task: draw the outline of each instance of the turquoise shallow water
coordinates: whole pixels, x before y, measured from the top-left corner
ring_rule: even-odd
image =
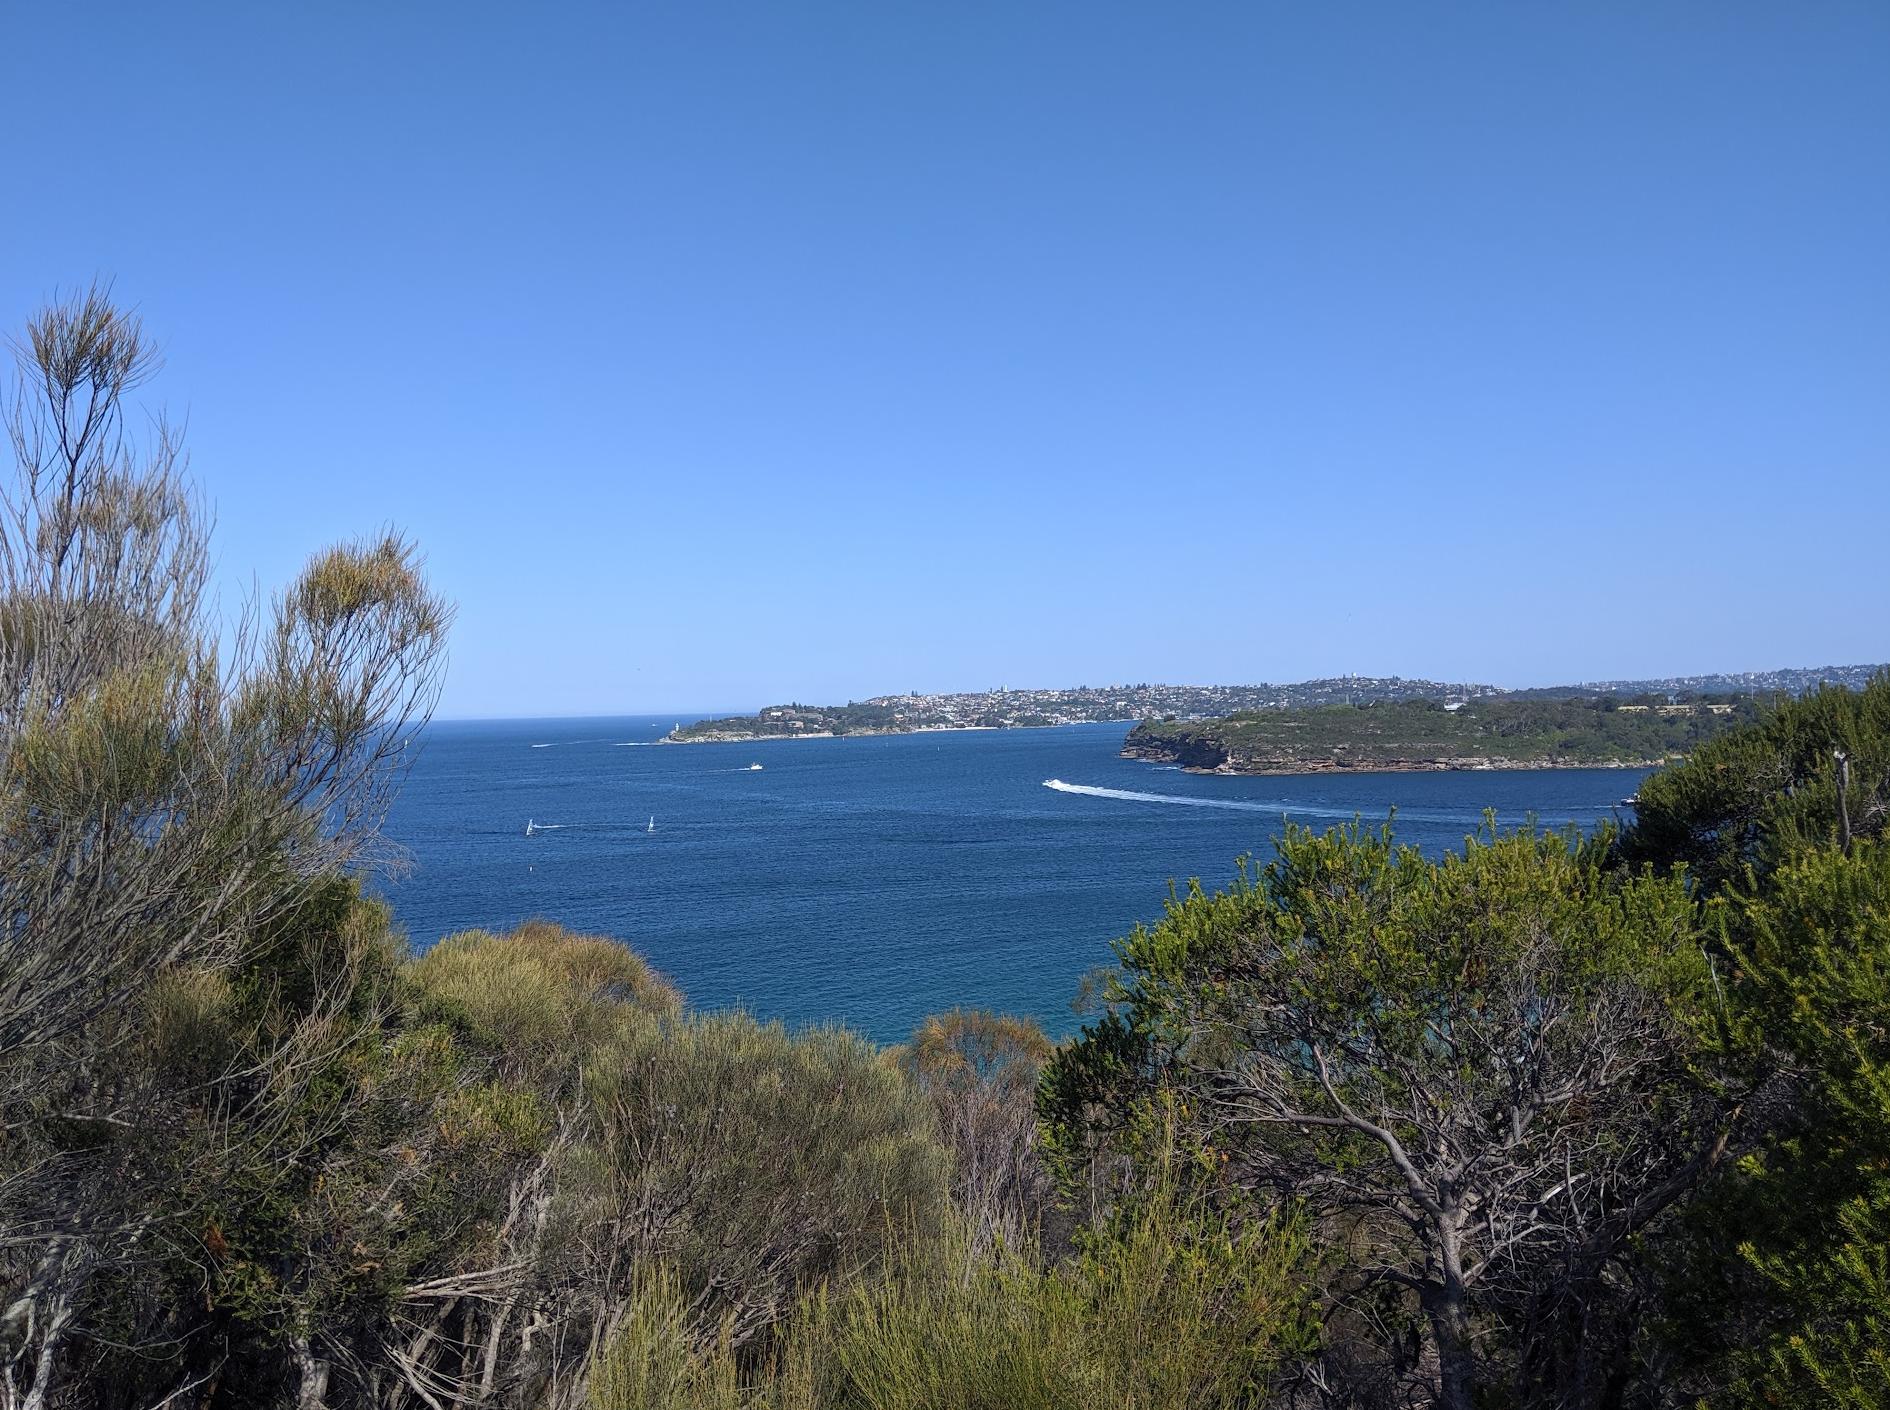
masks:
[[[703,1007],[737,1006],[794,1023],[839,1020],[885,1042],[903,1037],[923,1015],[961,1003],[1033,1015],[1061,1034],[1076,1026],[1068,1005],[1080,975],[1110,959],[1109,940],[1160,913],[1170,880],[1223,883],[1243,852],[1265,856],[1283,815],[1318,826],[1398,808],[1398,835],[1433,851],[1459,846],[1487,807],[1507,822],[1593,825],[1636,788],[1641,774],[1615,770],[1210,778],[1116,757],[1127,725],[691,746],[654,746],[678,716],[434,724],[388,824],[413,869],[383,888],[416,947],[466,927],[502,928],[539,915],[630,943]]]

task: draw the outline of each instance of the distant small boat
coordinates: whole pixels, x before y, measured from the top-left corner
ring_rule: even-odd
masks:
[[[757,762],[748,766],[748,771],[763,771],[763,766],[761,763]]]
[[[528,819],[523,835],[529,838],[534,834],[535,828],[535,824],[533,820]]]
[[[645,832],[654,833],[654,819],[652,814]]]
[[[1632,795],[1620,800],[1617,806],[1631,808],[1637,808],[1639,805],[1638,795]]]

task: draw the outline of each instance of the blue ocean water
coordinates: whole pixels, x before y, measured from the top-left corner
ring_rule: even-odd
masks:
[[[416,948],[464,928],[500,929],[537,916],[629,943],[702,1007],[741,1006],[766,1019],[843,1022],[882,1042],[903,1038],[924,1015],[962,1003],[1035,1016],[1060,1035],[1077,1026],[1069,1004],[1081,975],[1111,959],[1109,941],[1160,914],[1170,881],[1226,882],[1241,854],[1267,855],[1282,817],[1321,826],[1361,816],[1376,824],[1395,805],[1398,836],[1433,851],[1459,846],[1489,807],[1505,822],[1593,825],[1639,785],[1640,773],[1612,770],[1327,775],[1284,778],[1213,778],[1117,757],[1126,724],[672,747],[654,744],[679,717],[440,723],[431,726],[387,828],[409,854],[410,873],[381,887]]]

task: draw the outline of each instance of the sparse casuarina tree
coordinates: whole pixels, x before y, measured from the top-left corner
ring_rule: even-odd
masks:
[[[1401,1289],[1424,1334],[1403,1372],[1439,1405],[1468,1410],[1480,1389],[1508,1386],[1526,1400],[1552,1380],[1556,1405],[1594,1404],[1620,1347],[1584,1322],[1616,1253],[1720,1157],[1724,1131],[1688,1071],[1698,1045],[1689,1022],[1712,985],[1692,905],[1679,878],[1611,879],[1599,865],[1599,848],[1560,836],[1488,835],[1438,862],[1353,827],[1320,836],[1289,828],[1269,865],[1220,895],[1194,889],[1158,924],[1123,941],[1113,1012],[1051,1065],[1043,1098],[1062,1155],[1111,1138],[1154,1097],[1181,1111],[1210,1184],[1308,1206],[1345,1251],[1338,1296]]]
[[[1051,1203],[1052,1185],[1038,1153],[1034,1096],[1042,1068],[1055,1049],[1041,1028],[1030,1020],[978,1010],[959,1009],[926,1018],[899,1053],[900,1065],[932,1100],[942,1136],[953,1155],[953,1200],[971,1221],[976,1243],[985,1248],[998,1241],[1017,1249],[1040,1236],[1043,1215]]]
[[[223,969],[272,919],[290,914],[313,887],[371,853],[379,814],[413,732],[435,700],[449,611],[423,584],[412,549],[394,534],[320,554],[268,614],[237,623],[228,643],[208,592],[207,520],[186,482],[179,433],[160,417],[145,432],[131,398],[157,368],[157,352],[135,318],[98,287],[45,308],[15,345],[18,377],[3,413],[14,473],[0,495],[0,1080],[0,1406],[44,1406],[95,1278],[136,1255],[149,1217],[110,1186],[111,1133],[139,1127],[143,1086],[113,1078],[110,1054],[139,1035],[147,994],[170,973]]]

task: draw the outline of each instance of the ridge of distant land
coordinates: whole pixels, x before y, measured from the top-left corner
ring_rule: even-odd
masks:
[[[1503,695],[1462,702],[1404,700],[1242,712],[1226,719],[1145,721],[1130,731],[1120,751],[1123,757],[1179,766],[1191,772],[1239,775],[1554,768],[1654,768],[1685,756],[1705,741],[1760,716],[1761,700],[1751,694],[1701,696],[1677,703],[1657,694],[1546,698]]]
[[[1670,705],[1708,696],[1760,698],[1776,694],[1798,695],[1823,683],[1860,688],[1881,665],[1852,665],[1586,683],[1515,690],[1480,683],[1451,683],[1393,677],[1344,676],[1286,684],[1187,686],[1153,684],[882,696],[838,706],[778,705],[747,715],[701,720],[672,730],[665,742],[696,743],[908,733],[926,730],[1032,727],[1063,724],[1137,720],[1210,721],[1253,712],[1301,711],[1328,706],[1358,707],[1401,702],[1431,702],[1441,706],[1498,699],[1518,701],[1578,700],[1604,696],[1633,700],[1644,696]]]

